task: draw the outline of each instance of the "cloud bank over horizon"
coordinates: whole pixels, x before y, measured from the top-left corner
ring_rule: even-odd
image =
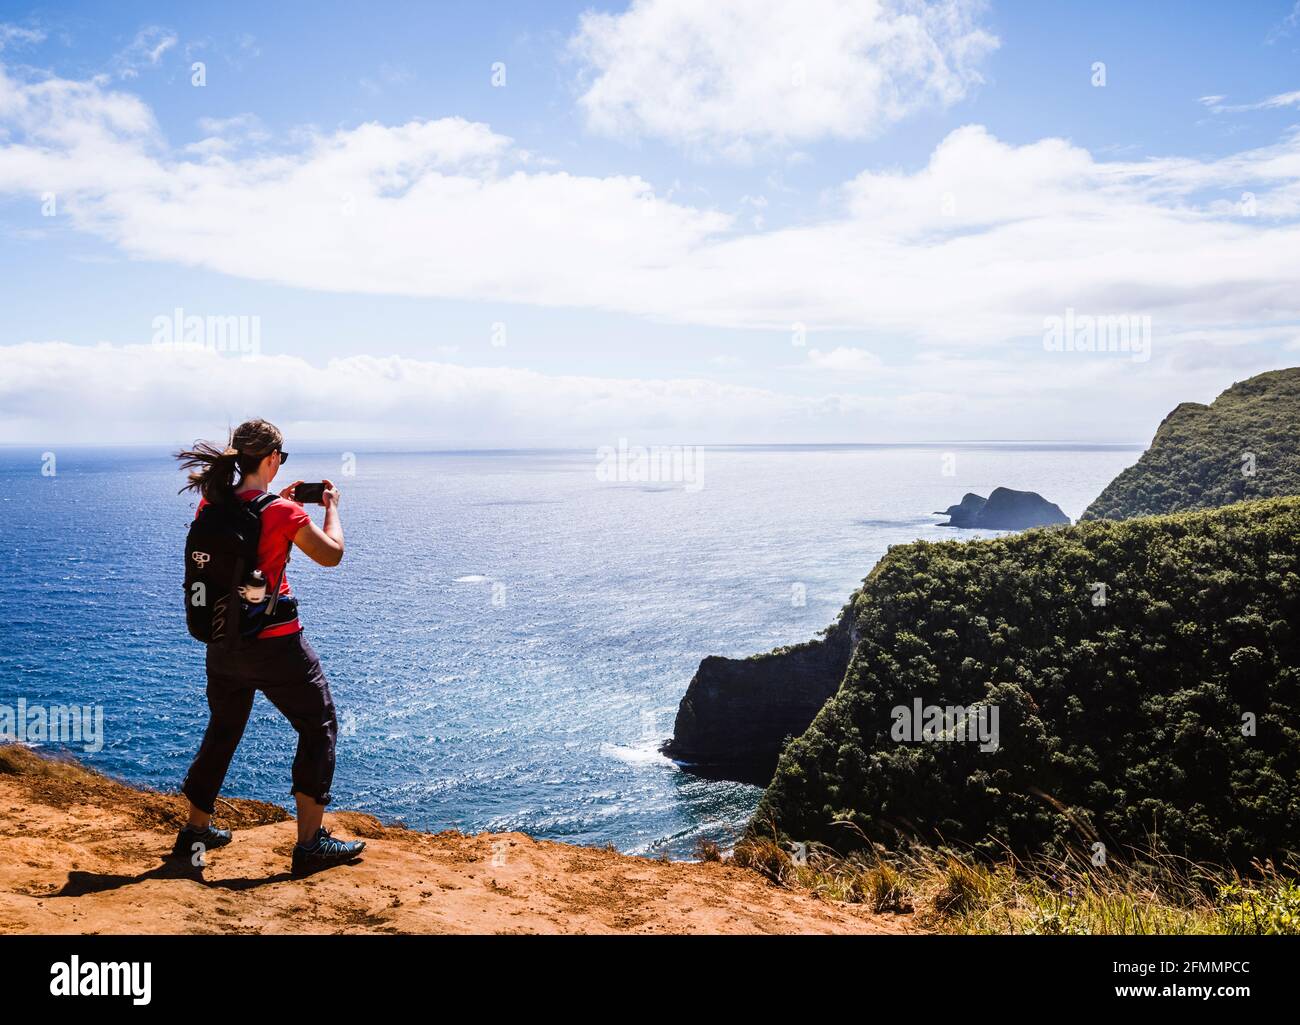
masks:
[[[802,396],[696,378],[645,379],[543,374],[529,370],[366,355],[330,360],[320,366],[293,355],[240,355],[199,348],[41,342],[0,347],[0,438],[6,443],[170,443],[217,435],[246,418],[266,417],[302,440],[384,439],[449,447],[589,447],[629,440],[635,444],[827,443],[987,440],[1141,443],[1149,438],[1160,418],[1182,400],[1209,401],[1232,381],[1275,367],[1243,350],[1229,349],[1224,360],[1190,361],[1165,353],[1135,374],[1132,363],[1112,355],[1073,353],[1066,373],[1058,360],[1042,353],[1017,364],[977,357],[922,357],[916,365],[867,364],[851,350],[809,351],[805,362],[790,371],[831,375],[826,394]],[[1093,392],[1109,394],[1129,414],[1118,417],[1080,407],[1071,398]],[[866,394],[857,388],[868,371],[877,388]]]

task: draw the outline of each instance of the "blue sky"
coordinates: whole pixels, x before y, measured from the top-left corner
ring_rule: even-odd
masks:
[[[1300,303],[1295,273],[1300,207],[1300,4],[899,2],[706,5],[652,0],[636,4],[147,4],[0,5],[0,398],[0,441],[173,440],[258,413],[307,436],[418,439],[435,444],[603,444],[624,436],[649,442],[852,441],[1018,438],[1143,441],[1178,400],[1208,400],[1238,378],[1297,361]],[[1150,356],[1045,351],[1044,321],[1065,312],[1151,320]],[[159,351],[156,319],[177,309],[202,317],[257,317],[258,352]]]

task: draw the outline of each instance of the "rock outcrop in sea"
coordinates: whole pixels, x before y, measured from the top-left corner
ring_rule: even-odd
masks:
[[[949,521],[941,526],[961,528],[1022,530],[1037,527],[1071,523],[1070,519],[1056,504],[1049,502],[1036,492],[1018,491],[1000,486],[994,490],[987,499],[973,493],[966,493],[961,502],[936,515],[949,515]]]

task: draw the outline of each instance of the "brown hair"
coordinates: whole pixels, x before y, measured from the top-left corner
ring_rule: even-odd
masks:
[[[282,447],[283,436],[279,429],[265,420],[255,419],[243,423],[231,432],[228,443],[224,448],[208,441],[196,441],[193,449],[177,452],[175,458],[181,461],[181,468],[188,471],[188,483],[179,490],[200,492],[209,502],[233,499],[238,482],[257,470],[263,459]]]

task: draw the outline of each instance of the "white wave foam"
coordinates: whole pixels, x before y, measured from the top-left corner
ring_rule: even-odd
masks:
[[[661,739],[656,739],[632,746],[627,746],[608,743],[601,743],[600,752],[603,756],[615,758],[628,764],[639,765],[661,764],[671,766],[674,762],[658,750]]]

